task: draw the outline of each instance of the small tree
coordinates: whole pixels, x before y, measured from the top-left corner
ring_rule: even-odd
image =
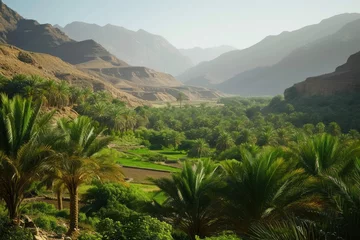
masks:
[[[181,109],[182,107],[182,103],[185,99],[186,97],[184,93],[180,92],[179,93],[177,97],[177,101],[179,102],[180,106]]]

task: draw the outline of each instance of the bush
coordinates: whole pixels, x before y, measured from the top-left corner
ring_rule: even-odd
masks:
[[[33,236],[28,230],[17,227],[12,225],[7,217],[3,216],[0,216],[0,240],[32,240],[33,238]]]
[[[55,233],[59,235],[64,234],[67,232],[67,228],[65,226],[61,226],[60,225],[56,226],[53,230]]]
[[[114,221],[108,218],[102,220],[97,226],[97,230],[100,234],[104,236],[102,240],[111,240],[115,239],[120,240],[132,239],[153,240],[173,240],[171,233],[172,227],[168,224],[160,221],[156,219],[149,216],[141,216],[137,215],[131,217],[127,219],[123,219],[121,224],[119,221]]]
[[[42,229],[49,231],[56,231],[54,230],[58,227],[57,223],[56,218],[52,216],[41,215],[35,219],[34,220],[34,224],[35,222],[36,226]]]
[[[204,238],[204,240],[242,240],[239,237],[234,234],[230,232],[230,233],[225,232],[225,233],[222,234],[218,236],[216,236]],[[197,240],[201,240],[198,236],[196,239]]]
[[[66,219],[69,218],[70,214],[70,213],[69,209],[62,209],[64,210],[60,210],[55,213],[56,218],[57,217],[66,218]]]
[[[148,161],[151,162],[166,162],[168,160],[167,157],[161,154],[154,154],[156,155],[152,155],[147,158]]]
[[[54,215],[57,211],[57,210],[54,206],[54,205],[43,202],[33,202],[28,204],[23,208],[22,213],[27,214],[36,215],[34,214],[39,214]]]
[[[195,141],[193,140],[183,140],[179,146],[178,145],[178,150],[183,151],[187,151],[193,148],[193,147],[195,143]]]
[[[163,150],[164,149],[163,145],[159,144],[151,144],[149,147],[150,150]]]
[[[78,238],[78,240],[101,240],[103,239],[101,235],[98,233],[92,233],[86,232],[82,232]]]
[[[141,210],[150,200],[148,194],[135,187],[127,186],[123,184],[108,183],[101,185],[100,184],[92,188],[90,188],[84,196],[84,200],[90,204],[83,208],[83,212],[86,212],[89,216],[93,213],[97,213],[102,208],[108,208],[112,205],[116,205],[118,204],[126,206],[128,208],[135,210]]]

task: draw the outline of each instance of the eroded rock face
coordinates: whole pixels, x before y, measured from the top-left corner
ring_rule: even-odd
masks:
[[[315,77],[309,78],[302,82],[296,84],[292,87],[286,90],[285,91],[285,98],[290,99],[299,96],[308,96],[321,95],[326,96],[343,93],[347,93],[360,92],[360,52],[350,56],[346,64],[338,67],[335,72]]]

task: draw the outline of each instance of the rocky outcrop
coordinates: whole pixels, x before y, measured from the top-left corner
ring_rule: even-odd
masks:
[[[349,57],[347,63],[337,68],[335,72],[328,74],[323,75],[309,78],[302,82],[296,84],[290,88],[285,90],[285,98],[289,100],[298,97],[305,97],[317,95],[326,96],[337,94],[351,93],[356,92],[360,92],[360,52],[359,52]]]

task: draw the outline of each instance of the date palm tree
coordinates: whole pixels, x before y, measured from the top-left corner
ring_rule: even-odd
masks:
[[[0,197],[4,199],[9,216],[14,222],[18,222],[20,204],[22,203],[25,193],[31,183],[35,180],[40,179],[42,173],[46,169],[52,154],[50,147],[42,144],[42,137],[48,133],[48,125],[54,113],[40,114],[41,103],[33,103],[31,98],[27,99],[16,96],[10,100],[4,93],[1,97],[0,120]]]
[[[70,226],[68,234],[71,235],[78,230],[78,216],[79,206],[78,208],[79,195],[78,190],[80,185],[89,181],[95,178],[100,179],[113,179],[122,180],[122,175],[120,166],[108,157],[98,153],[106,147],[112,139],[101,135],[103,131],[96,128],[92,120],[87,117],[80,117],[71,121],[61,119],[58,123],[60,131],[63,136],[62,140],[58,142],[54,147],[60,154],[59,158],[55,167],[56,172],[55,175],[65,186],[69,193],[70,197]]]
[[[352,143],[340,142],[338,137],[335,137],[328,134],[323,134],[321,135],[317,135],[309,139],[308,138],[296,145],[293,149],[295,156],[299,161],[299,167],[303,168],[309,174],[313,176],[322,176],[333,175],[347,176],[351,171],[355,169],[355,161],[357,157],[360,157],[360,145],[357,143]]]
[[[197,236],[202,238],[219,230],[221,226],[221,201],[214,192],[218,191],[222,187],[221,174],[217,166],[212,162],[208,160],[204,161],[199,161],[193,165],[189,162],[185,162],[181,172],[173,174],[171,179],[165,178],[152,180],[160,189],[165,194],[166,199],[162,206],[165,210],[165,219],[176,227],[184,231],[192,240]]]
[[[226,200],[226,207],[230,222],[232,222],[234,230],[241,234],[247,234],[254,223],[269,222],[280,218],[288,214],[303,214],[307,211],[316,210],[320,207],[312,198],[311,192],[307,190],[306,185],[307,176],[302,169],[296,167],[296,163],[288,158],[288,153],[281,149],[267,148],[254,155],[250,153],[242,152],[242,161],[226,161],[221,164],[227,175],[226,179],[227,187],[223,193]],[[242,151],[247,151],[243,148]]]

